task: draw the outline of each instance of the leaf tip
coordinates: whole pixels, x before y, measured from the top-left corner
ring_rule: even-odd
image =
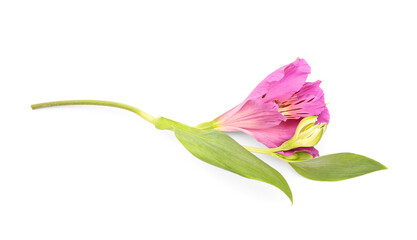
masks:
[[[377,164],[377,168],[373,171],[386,170],[388,169],[386,166],[379,162],[375,160],[371,159],[373,161]]]
[[[284,192],[291,202],[291,206],[293,206],[294,202],[293,201],[293,197],[291,189],[290,190],[289,186],[287,191],[284,191]]]

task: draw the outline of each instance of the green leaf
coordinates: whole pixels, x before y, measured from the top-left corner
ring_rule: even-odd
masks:
[[[359,176],[379,170],[387,169],[384,165],[372,159],[361,155],[350,153],[336,153],[338,154],[333,154],[322,156],[309,160],[297,162],[290,162],[290,165],[301,175],[309,179],[320,181],[336,181],[343,180]]]
[[[198,158],[208,163],[232,172],[247,178],[253,179],[265,182],[275,186],[280,189],[293,201],[292,197],[292,193],[288,184],[282,175],[277,171],[248,151],[229,136],[216,130],[203,130],[192,127],[164,118],[159,118],[155,122],[155,126],[160,129],[166,129],[173,130],[176,136],[186,149]]]

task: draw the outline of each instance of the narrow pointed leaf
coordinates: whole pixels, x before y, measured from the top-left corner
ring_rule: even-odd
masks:
[[[275,186],[280,189],[289,197],[292,203],[292,193],[288,184],[282,175],[277,171],[248,151],[229,136],[216,130],[202,130],[163,118],[159,118],[155,125],[158,129],[166,129],[173,130],[176,136],[188,151],[198,158],[208,163],[232,172],[247,178],[253,179],[265,182]]]
[[[336,181],[343,180],[359,176],[379,170],[387,169],[384,165],[372,159],[361,155],[350,153],[336,153],[338,154],[333,154],[322,156],[309,160],[297,162],[290,162],[291,166],[301,175],[312,180],[325,181]]]

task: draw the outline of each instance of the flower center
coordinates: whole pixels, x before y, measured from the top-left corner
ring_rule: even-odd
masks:
[[[303,109],[301,105],[304,101],[310,102],[314,100],[314,97],[308,100],[304,99],[299,100],[296,96],[292,96],[292,97],[281,103],[277,101],[274,102],[279,106],[278,111],[288,119],[297,119],[301,117],[307,117],[308,115]]]

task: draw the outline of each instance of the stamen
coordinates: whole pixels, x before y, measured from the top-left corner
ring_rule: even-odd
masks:
[[[280,109],[281,108],[284,108],[289,106],[291,104],[289,103],[285,102],[281,104],[279,104]]]
[[[301,104],[306,100],[304,99],[299,100],[296,96],[292,96],[291,98],[280,104],[279,105],[278,111],[282,114],[288,119],[295,119],[299,118],[301,114],[303,114],[308,115],[305,113],[299,113],[296,111],[299,111],[303,109],[297,105]]]

